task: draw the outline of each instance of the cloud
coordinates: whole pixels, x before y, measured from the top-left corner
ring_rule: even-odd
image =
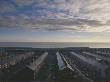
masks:
[[[10,25],[8,26],[12,25],[16,25],[17,23],[18,27],[20,25],[37,25],[35,24],[42,25],[56,25],[71,26],[78,26],[86,24],[92,26],[93,25],[94,27],[94,25],[98,26],[99,25],[103,25],[99,22],[101,21],[92,20],[80,19],[35,19],[37,18],[32,19],[27,16],[23,15],[25,16],[17,16],[19,17],[14,16],[10,16],[0,17],[0,23],[1,27],[3,25]]]
[[[29,11],[31,14],[32,15],[39,15],[39,13],[37,11],[41,12],[40,14],[43,13],[45,14],[41,15],[42,18],[43,15],[47,15],[45,17],[47,16],[51,18],[52,17],[55,15],[55,17],[60,18],[61,15],[63,15],[63,17],[68,18],[80,17],[81,18],[87,18],[91,19],[105,22],[109,21],[110,13],[110,1],[108,0],[10,0],[14,2],[13,5],[15,5],[15,4],[19,6],[17,9],[18,13],[19,11],[18,15],[20,13],[25,13],[27,15]],[[0,1],[0,3],[4,5],[4,6],[0,8],[5,8],[2,10],[4,10],[10,11],[11,10],[7,8],[9,8],[14,9],[10,7],[12,7],[12,3],[11,6],[7,4],[4,3],[3,0],[2,1],[1,3]],[[9,2],[8,0],[7,3]]]
[[[1,0],[0,3],[0,27],[10,27],[19,28],[34,29],[38,30],[38,29],[54,31],[58,30],[69,31],[81,31],[92,32],[94,31],[101,32],[110,30],[108,27],[110,26],[110,18],[109,20],[110,14],[110,1],[108,0],[11,0],[12,2]],[[13,5],[17,5],[17,7],[16,7]],[[14,11],[15,9],[16,11],[16,12]],[[11,12],[9,13],[6,12]],[[1,14],[2,13],[4,14]]]
[[[35,2],[34,1],[34,0],[15,0],[15,3],[19,6],[30,5]]]
[[[1,13],[14,12],[15,10],[15,6],[13,4],[9,3],[8,2],[4,0],[4,1],[1,0],[0,3],[0,13]]]
[[[110,8],[110,4],[109,0],[85,0],[84,4],[85,3],[85,5],[82,5],[84,6],[80,9],[80,13],[82,13],[84,15],[91,17],[92,19],[99,20],[107,22],[109,20],[110,14],[110,10],[109,12]]]
[[[16,28],[22,28],[29,29],[38,30],[38,29],[42,30],[57,31],[72,31],[77,32],[77,31],[92,32],[101,32],[105,31],[110,30],[107,26],[109,23],[107,25],[102,23],[99,21],[94,20],[80,19],[35,19],[37,18],[31,19],[30,17],[23,15],[17,17],[15,16],[10,16],[0,17],[0,27],[8,27],[9,29],[9,27],[13,28],[11,27]]]

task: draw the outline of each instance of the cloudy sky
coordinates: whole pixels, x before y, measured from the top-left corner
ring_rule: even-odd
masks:
[[[110,42],[110,0],[0,0],[0,42]]]

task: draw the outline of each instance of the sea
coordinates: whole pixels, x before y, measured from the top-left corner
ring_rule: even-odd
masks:
[[[26,47],[39,48],[59,48],[72,47],[84,47],[97,48],[110,48],[110,43],[102,43],[96,42],[98,43],[94,42],[0,42],[0,47]]]

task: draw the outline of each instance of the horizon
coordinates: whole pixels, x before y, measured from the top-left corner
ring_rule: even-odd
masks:
[[[110,42],[0,42],[1,43],[110,43]]]

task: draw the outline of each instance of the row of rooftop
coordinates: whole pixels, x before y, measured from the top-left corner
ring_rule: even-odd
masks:
[[[46,69],[46,73],[47,74],[43,73],[48,80],[53,79],[54,82],[55,78],[59,79],[58,78],[57,75],[58,77],[64,76],[58,73],[58,71],[66,71],[68,74],[67,70],[70,70],[72,73],[72,76],[76,77],[76,78],[83,78],[81,79],[87,82],[97,82],[101,81],[108,82],[110,81],[110,79],[107,78],[110,77],[110,48],[98,48],[80,47],[73,47],[71,48],[41,48],[43,49],[39,48],[0,48],[0,80],[4,81],[5,80],[16,80],[14,79],[23,80],[39,80],[36,78],[40,78],[42,75],[41,76],[42,69]],[[60,82],[65,82],[68,80],[60,80]],[[75,81],[73,82],[77,82],[80,80],[78,79],[79,80]],[[50,66],[46,68],[45,67],[45,66]],[[30,78],[25,78],[28,77]],[[40,71],[40,75],[39,73]],[[45,80],[47,80],[46,78]],[[72,82],[71,80],[70,82]],[[69,76],[70,77],[71,75]],[[47,76],[49,77],[46,77]]]

